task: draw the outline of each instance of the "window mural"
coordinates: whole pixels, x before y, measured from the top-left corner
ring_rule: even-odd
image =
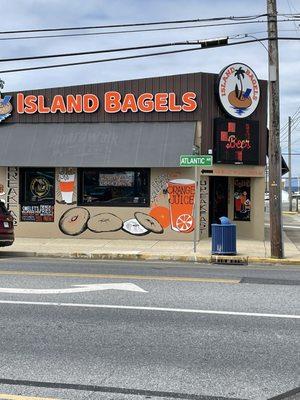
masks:
[[[234,221],[251,221],[251,199],[250,195],[251,183],[251,178],[235,178],[234,181]]]
[[[21,185],[20,198],[20,203],[23,205],[37,205],[41,204],[54,205],[55,199],[55,168],[20,168],[20,181]]]

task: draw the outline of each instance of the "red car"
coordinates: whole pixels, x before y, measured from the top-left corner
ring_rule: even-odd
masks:
[[[13,218],[9,211],[6,208],[4,204],[0,200],[0,247],[13,245],[14,239],[14,231]]]

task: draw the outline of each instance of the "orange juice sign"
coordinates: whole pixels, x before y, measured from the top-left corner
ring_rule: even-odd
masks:
[[[123,96],[117,91],[109,91],[104,94],[103,103],[105,113],[117,113],[119,112],[126,113],[130,111],[135,113],[139,111],[144,113],[157,112],[192,112],[197,108],[196,95],[194,92],[186,92],[179,96],[172,92],[169,93],[165,92],[153,94],[151,93],[143,93],[137,96],[129,92]],[[95,113],[101,106],[99,97],[94,94],[69,94],[65,96],[59,95],[55,95],[49,103],[43,95],[25,95],[22,93],[17,93],[17,112],[20,114],[33,114],[37,113],[41,114],[70,113]]]
[[[176,179],[168,182],[167,189],[169,200],[170,210],[171,226],[172,230],[179,232],[186,233],[191,232],[194,228],[194,221],[193,214],[195,195],[195,181],[188,179]]]

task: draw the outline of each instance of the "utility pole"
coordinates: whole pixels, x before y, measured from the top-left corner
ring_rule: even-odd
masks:
[[[279,67],[278,44],[277,17],[277,11],[276,0],[267,0],[268,26],[269,69],[269,194],[270,216],[270,231],[271,253],[271,257],[278,258],[284,258],[284,253],[282,231],[282,211],[281,188],[281,159],[280,136],[280,119],[279,96]]]
[[[288,120],[288,159],[289,171],[288,175],[289,183],[289,211],[292,211],[292,174],[291,155],[291,118],[289,115]]]

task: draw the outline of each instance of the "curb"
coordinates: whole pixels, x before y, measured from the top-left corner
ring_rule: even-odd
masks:
[[[144,253],[85,253],[81,252],[79,253],[75,252],[71,253],[56,252],[50,253],[45,252],[7,251],[0,251],[0,258],[26,257],[47,258],[79,259],[92,260],[102,260],[145,261],[164,261],[187,262],[213,264],[235,264],[233,265],[244,264],[283,265],[300,265],[300,259],[288,259],[290,258],[280,259],[261,257],[233,256],[201,256],[192,254],[187,255]]]

